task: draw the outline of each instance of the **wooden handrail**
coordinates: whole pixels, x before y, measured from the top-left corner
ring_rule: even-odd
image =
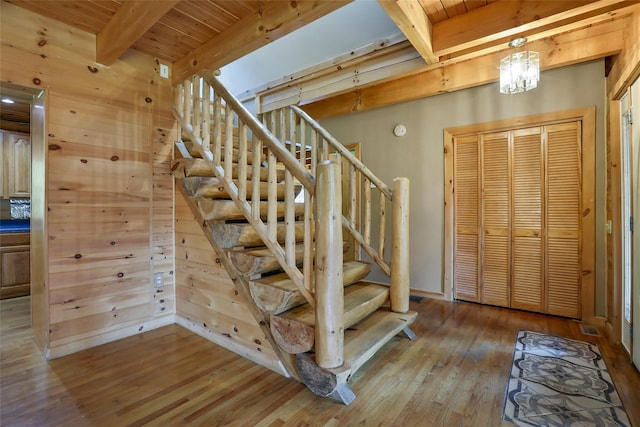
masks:
[[[299,108],[294,106],[272,111],[262,115],[262,122],[255,117],[225,88],[210,71],[195,77],[176,87],[174,114],[183,127],[183,132],[192,140],[246,220],[251,224],[282,268],[314,309],[316,316],[316,362],[327,369],[343,364],[343,333],[342,234],[344,229],[353,236],[358,258],[361,247],[391,280],[390,301],[392,311],[403,312],[408,311],[409,281],[408,240],[408,180],[404,178],[395,179],[393,191],[326,130]],[[301,217],[304,224],[302,270],[297,266],[295,224]],[[372,190],[376,190],[378,217],[376,244],[372,244]],[[387,208],[391,208],[391,262],[385,260]],[[356,194],[364,183],[364,223],[360,224]],[[301,184],[304,192],[304,214],[295,203],[297,182]],[[278,242],[278,219],[285,218],[284,244]],[[278,196],[284,186],[283,208],[278,207]],[[342,206],[342,185],[346,186],[347,202]],[[345,166],[347,171],[343,181],[341,165]]]
[[[291,254],[295,246],[293,235],[287,236],[284,249],[275,237],[275,233],[279,214],[276,210],[277,195],[276,160],[285,165],[288,176],[293,176],[302,184],[310,202],[315,194],[315,179],[290,151],[289,151],[254,117],[227,90],[212,74],[201,77],[196,76],[177,87],[176,102],[173,111],[175,117],[182,125],[184,134],[195,143],[204,159],[208,160],[212,170],[243,215],[261,237],[282,268],[311,305],[316,306],[313,291],[313,275],[301,272]],[[260,185],[261,174],[260,159],[263,148],[267,150],[268,193],[266,203],[261,202]],[[213,143],[205,146],[205,137],[211,130],[207,121],[209,112],[200,111],[209,104],[203,100],[211,98],[209,91],[202,95],[202,87],[207,91],[213,89]],[[294,223],[294,185],[287,185],[285,203],[286,217],[289,223]],[[310,272],[313,268],[313,247],[306,242],[313,242],[313,235],[305,234],[305,243],[304,269]],[[313,220],[313,203],[305,203],[304,219],[306,233],[313,231],[313,227],[306,225]],[[238,141],[238,166],[234,169],[234,118],[236,118],[240,135]],[[252,131],[252,145],[251,178],[247,168],[248,130]],[[247,200],[246,180],[251,182],[251,202]],[[263,221],[265,203],[267,207],[267,220]],[[294,233],[294,227],[287,227],[287,233]],[[240,181],[233,177],[234,173],[244,178]]]
[[[303,110],[296,106],[290,106],[290,108],[296,112],[296,114],[306,122],[332,146],[332,148],[342,156],[347,158],[362,175],[371,181],[387,198],[392,199],[392,193],[386,184],[383,182],[369,169],[358,159],[351,154],[341,143],[316,121],[312,118]]]
[[[213,74],[213,72],[203,72],[203,77],[225,101],[238,116],[262,142],[266,144],[270,151],[274,153],[275,157],[289,170],[312,196],[315,192],[315,179],[307,170],[300,165],[295,157],[281,145],[279,141],[269,132],[265,129],[264,125],[257,120],[218,80]]]
[[[387,206],[395,209],[397,204],[406,202],[402,200],[394,200],[394,194],[391,189],[323,127],[296,105],[263,113],[264,116],[278,114],[283,115],[285,110],[293,111],[300,121],[300,138],[304,137],[304,129],[308,127],[311,131],[311,140],[312,144],[308,147],[311,157],[310,163],[312,174],[317,163],[328,158],[330,149],[339,156],[340,161],[348,163],[349,176],[342,177],[347,186],[350,203],[344,207],[342,220],[344,228],[352,235],[356,245],[364,250],[386,275],[392,277],[392,268],[389,262],[385,260],[385,246],[387,242]],[[378,212],[377,241],[375,245],[371,240],[372,234],[371,226],[372,209],[372,188],[379,192],[379,197],[377,205]],[[356,223],[356,209],[360,209],[355,200],[356,186],[361,185],[360,180],[364,183],[364,216],[361,224]],[[306,149],[305,141],[300,140],[300,145]],[[270,132],[277,132],[276,127],[270,127]],[[396,227],[392,233],[400,233]],[[403,226],[408,227],[408,223],[402,222]],[[395,239],[391,234],[392,246]],[[401,232],[408,236],[407,230]],[[296,141],[290,140],[290,145]],[[359,181],[355,175],[360,175]],[[408,286],[405,292],[408,296]],[[320,141],[322,146],[317,147]]]

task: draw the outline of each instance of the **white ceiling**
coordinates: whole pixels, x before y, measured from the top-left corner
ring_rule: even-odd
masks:
[[[222,68],[220,79],[227,88],[236,95],[302,70],[314,65],[334,58],[355,49],[397,34],[401,31],[379,5],[376,0],[357,0],[237,60]]]

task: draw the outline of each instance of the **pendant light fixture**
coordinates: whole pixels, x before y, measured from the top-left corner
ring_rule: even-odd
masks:
[[[539,80],[539,56],[538,52],[530,51],[518,51],[504,58],[500,62],[500,92],[504,94],[511,94],[524,92],[536,88]],[[509,46],[513,48],[520,48],[528,39],[521,37],[509,42]]]

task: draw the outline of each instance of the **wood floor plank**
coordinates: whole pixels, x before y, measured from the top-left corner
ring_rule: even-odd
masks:
[[[427,299],[410,305],[419,315],[411,327],[418,337],[412,342],[400,334],[388,343],[354,375],[349,383],[357,397],[349,407],[315,396],[302,385],[242,358],[176,325],[172,325],[47,362],[34,344],[30,323],[30,297],[0,301],[0,425],[5,426],[34,426],[137,425],[154,426],[185,425],[204,426],[233,425],[266,427],[367,425],[376,426],[512,426],[501,420],[505,389],[518,330],[532,330],[598,343],[632,424],[640,426],[640,375],[620,346],[610,344],[605,338],[582,335],[577,321],[469,303],[449,302]]]

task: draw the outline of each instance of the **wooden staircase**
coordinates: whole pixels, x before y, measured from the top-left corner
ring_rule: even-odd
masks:
[[[408,249],[408,183],[406,179],[396,179],[393,193],[358,160],[301,110],[291,107],[262,115],[261,124],[208,72],[203,77],[195,76],[177,87],[174,114],[182,127],[183,141],[177,143],[173,169],[177,184],[215,251],[288,372],[315,393],[349,405],[355,397],[348,384],[352,375],[386,343],[402,331],[410,338],[415,337],[409,327],[417,315],[409,310]],[[362,251],[390,277],[390,285],[366,281],[372,264],[359,259]],[[364,221],[358,221],[358,209],[354,195],[358,186],[364,190]],[[392,233],[386,232],[386,205],[392,203]],[[377,249],[372,243],[372,216],[378,216]],[[387,262],[384,255],[387,234],[391,234],[391,261]],[[347,203],[343,210],[342,179],[349,183]],[[379,192],[378,211],[372,212],[372,189]],[[344,259],[350,245],[356,245],[356,259]],[[339,161],[348,164],[348,177],[342,177]],[[351,238],[343,239],[344,230]]]

